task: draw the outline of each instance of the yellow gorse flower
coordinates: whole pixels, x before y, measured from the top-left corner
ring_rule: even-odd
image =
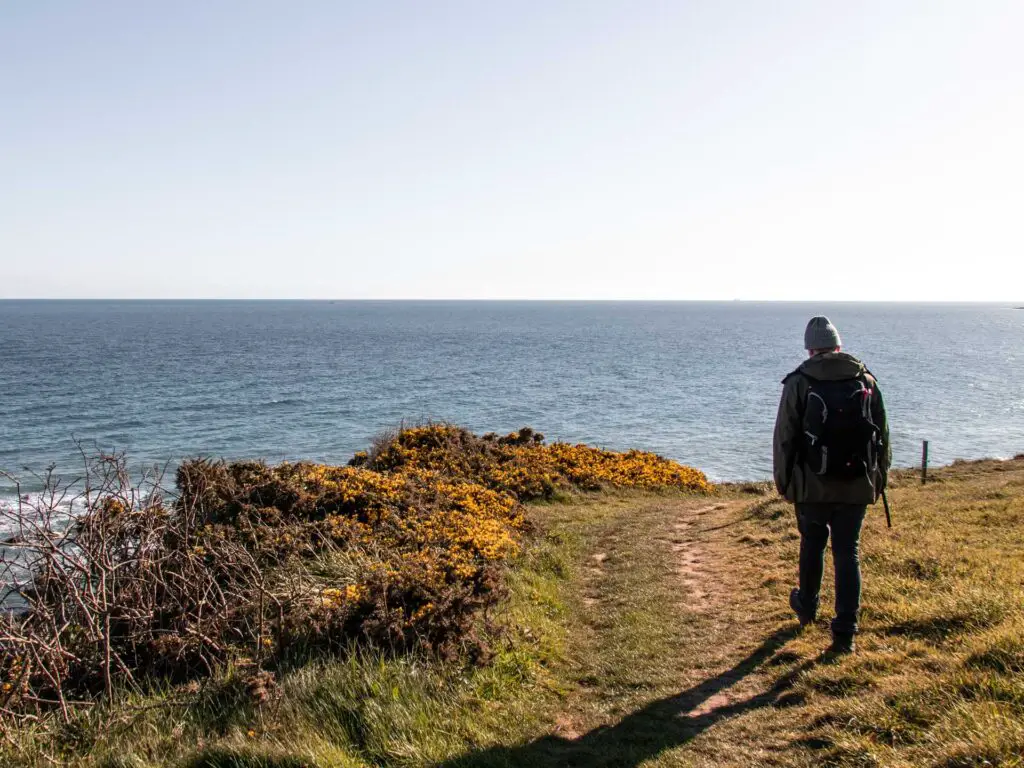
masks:
[[[239,466],[237,476],[243,488],[253,488],[251,514],[274,524],[261,526],[258,546],[302,556],[328,541],[350,564],[345,578],[325,576],[298,602],[308,613],[296,621],[329,631],[358,632],[364,620],[391,639],[396,635],[430,637],[433,643],[464,626],[471,611],[496,600],[502,575],[500,566],[520,552],[527,527],[524,501],[552,496],[560,489],[594,490],[606,485],[625,488],[671,488],[702,493],[712,489],[703,473],[651,453],[636,451],[617,453],[584,445],[546,444],[528,428],[506,436],[478,436],[448,424],[408,428],[371,454],[357,453],[348,467],[303,462]]]

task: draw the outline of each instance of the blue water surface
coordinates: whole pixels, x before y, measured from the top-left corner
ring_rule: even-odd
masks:
[[[529,424],[553,439],[587,442],[615,449],[642,448],[697,466],[716,479],[763,479],[771,472],[771,435],[782,377],[802,360],[802,329],[811,314],[828,314],[840,329],[847,350],[863,358],[880,380],[890,413],[897,464],[918,462],[921,439],[929,439],[934,462],[1024,452],[1024,312],[997,305],[714,303],[149,301],[0,301],[0,468],[23,473],[55,462],[70,474],[79,466],[76,439],[105,450],[125,450],[135,465],[172,462],[193,454],[344,462],[376,433],[402,421],[451,420],[477,431],[507,431]]]

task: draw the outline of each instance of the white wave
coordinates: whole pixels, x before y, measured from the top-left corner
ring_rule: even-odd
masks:
[[[36,513],[40,513],[51,508],[51,518],[57,527],[62,527],[87,509],[85,498],[79,494],[69,493],[63,496],[52,497],[42,492],[33,492],[20,495],[12,494],[0,495],[0,543],[17,533],[16,520],[20,514],[30,518]]]

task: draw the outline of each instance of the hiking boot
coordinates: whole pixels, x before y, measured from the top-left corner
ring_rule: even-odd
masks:
[[[855,636],[851,633],[833,633],[833,641],[827,652],[833,655],[843,655],[852,653],[856,651]]]
[[[794,588],[791,592],[789,602],[791,609],[795,612],[801,627],[814,623],[815,617],[806,612],[800,599],[800,593],[798,588]]]

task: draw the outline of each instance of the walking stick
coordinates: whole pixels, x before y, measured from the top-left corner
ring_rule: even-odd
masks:
[[[892,525],[889,503],[884,488],[882,492],[882,497],[886,518],[887,523],[887,527],[891,529]]]

